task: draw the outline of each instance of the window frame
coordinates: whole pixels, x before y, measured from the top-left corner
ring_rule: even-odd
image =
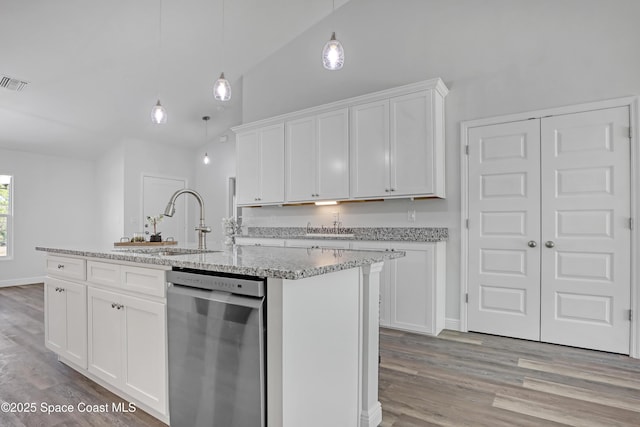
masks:
[[[0,218],[6,218],[6,255],[0,255],[0,261],[7,261],[13,259],[13,217],[14,195],[15,179],[13,175],[9,174],[0,174],[0,175],[9,177],[8,191],[8,200],[9,200],[7,213],[0,213]]]

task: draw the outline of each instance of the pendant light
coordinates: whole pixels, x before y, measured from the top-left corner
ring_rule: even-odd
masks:
[[[166,110],[161,104],[160,100],[158,99],[157,103],[153,108],[151,114],[151,119],[154,124],[165,124],[167,121],[167,115]]]
[[[332,32],[331,38],[325,45],[322,51],[322,59],[324,68],[328,70],[339,70],[343,67],[344,63],[344,50],[340,42],[336,38],[335,32]],[[335,0],[332,0],[332,15],[335,10]]]
[[[229,83],[226,79],[223,71],[214,85],[213,90],[214,98],[219,101],[229,101],[231,98],[231,88]],[[224,30],[225,4],[224,0],[222,2],[222,58],[224,58]]]
[[[167,121],[167,113],[165,108],[161,104],[160,98],[152,109],[151,116],[152,123],[157,124],[165,124]],[[161,50],[162,40],[162,0],[159,0],[158,29],[158,69],[160,69]],[[158,76],[158,88],[160,85],[160,79]],[[159,71],[158,74],[159,77]]]
[[[208,138],[208,121],[210,120],[210,116],[203,116],[202,119],[205,123],[205,144]],[[210,159],[206,151],[203,159],[203,163],[206,165],[208,165],[210,163]]]

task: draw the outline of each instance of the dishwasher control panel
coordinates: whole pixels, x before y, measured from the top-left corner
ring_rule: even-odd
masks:
[[[262,297],[265,293],[265,279],[261,278],[248,276],[224,275],[214,272],[204,271],[189,269],[177,269],[167,272],[167,281],[172,284],[177,285],[210,290],[227,292],[235,294],[257,297]]]

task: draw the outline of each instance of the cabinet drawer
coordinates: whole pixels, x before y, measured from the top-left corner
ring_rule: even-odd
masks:
[[[87,261],[87,280],[93,283],[116,287],[120,287],[120,265],[100,262],[92,261]]]
[[[69,257],[51,256],[51,255],[46,258],[46,270],[49,275],[54,276],[79,280],[86,281],[86,263],[84,259],[73,258]]]
[[[121,283],[123,288],[134,292],[138,292],[154,296],[165,297],[165,271],[131,266],[121,266]]]

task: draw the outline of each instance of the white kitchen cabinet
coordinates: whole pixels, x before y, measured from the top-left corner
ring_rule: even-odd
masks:
[[[236,143],[237,155],[237,166],[236,186],[237,205],[242,206],[280,204],[284,203],[284,123],[277,124],[263,127],[244,132],[238,134]]]
[[[351,197],[357,199],[409,197],[445,197],[444,166],[444,113],[442,92],[429,89],[352,106],[350,121],[351,167]]]
[[[353,249],[376,250],[396,250],[406,252],[406,257],[385,261],[383,269],[380,275],[380,324],[387,327],[432,335],[437,335],[444,329],[445,309],[445,242],[429,243],[399,242],[352,242]]]
[[[349,112],[348,107],[336,110],[286,122],[286,143],[285,147],[286,169],[286,200],[290,203],[327,200],[341,200],[349,198]]]
[[[45,346],[60,356],[82,368],[87,368],[87,312],[86,285],[47,276],[45,280]]]
[[[88,295],[88,339],[89,343],[88,366],[89,372],[120,389],[134,398],[163,414],[167,411],[166,347],[166,308],[165,304],[116,292],[89,286]]]

